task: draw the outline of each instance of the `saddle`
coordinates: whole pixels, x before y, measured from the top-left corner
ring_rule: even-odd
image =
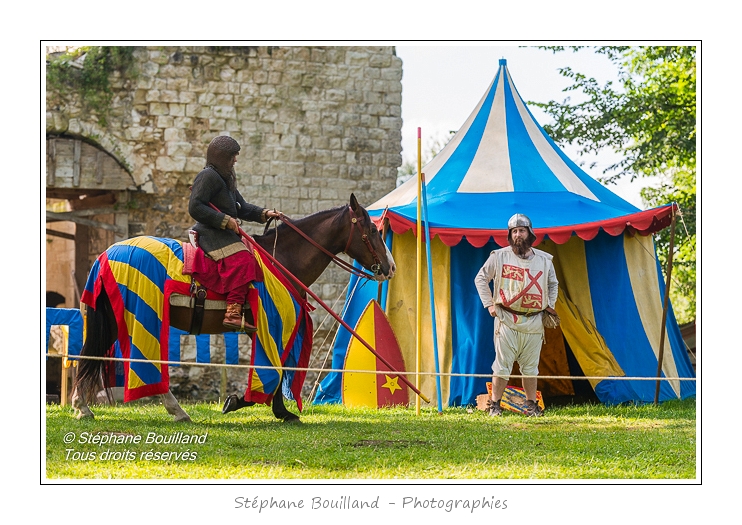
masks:
[[[224,327],[223,322],[227,307],[226,300],[218,299],[207,299],[208,290],[191,277],[191,283],[188,295],[174,292],[169,295],[170,319],[170,326],[177,328],[193,335],[208,334],[219,334],[230,331]],[[195,236],[190,235],[191,243],[183,243],[184,264],[183,275],[191,275],[192,262],[197,249]],[[252,314],[248,304],[244,304],[242,313],[246,321],[254,325]]]

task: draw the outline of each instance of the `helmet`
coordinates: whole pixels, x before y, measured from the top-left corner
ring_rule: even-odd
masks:
[[[532,224],[530,219],[524,214],[516,213],[509,219],[508,224],[508,240],[510,240],[511,234],[512,229],[519,227],[523,227],[527,228],[530,234],[529,237],[531,243],[535,241],[536,237],[534,232],[532,228]]]
[[[516,213],[509,219],[508,224],[508,229],[509,231],[517,227],[526,227],[532,235],[534,234],[531,221],[526,215],[522,214]]]

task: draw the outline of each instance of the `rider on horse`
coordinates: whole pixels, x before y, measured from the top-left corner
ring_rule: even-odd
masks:
[[[227,309],[223,323],[226,329],[254,331],[256,327],[243,320],[243,310],[250,282],[263,280],[262,272],[249,246],[244,243],[240,235],[240,219],[265,224],[269,218],[279,216],[281,212],[266,209],[246,202],[236,187],[236,178],[234,167],[241,148],[237,141],[227,136],[216,136],[209,145],[206,157],[206,166],[196,177],[192,187],[189,205],[189,213],[198,222],[193,227],[198,236],[199,249],[193,264],[193,277],[209,290],[226,295]],[[210,204],[214,205],[219,211],[212,208]]]

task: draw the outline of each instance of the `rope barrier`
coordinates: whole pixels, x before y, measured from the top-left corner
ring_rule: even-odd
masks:
[[[333,341],[332,345],[329,346],[322,362],[321,368],[317,375],[313,384],[308,398],[310,402],[314,399],[317,390],[320,384],[320,379],[334,347],[339,333],[339,327],[334,333]],[[343,309],[340,315],[343,318],[347,310],[361,281],[362,280],[358,279],[350,293],[348,300],[344,304]],[[323,346],[336,324],[333,324],[329,330],[328,328],[328,333],[320,348],[323,348]],[[341,295],[337,298],[336,303],[337,303],[349,287],[350,281],[348,281]]]
[[[177,361],[124,358],[81,356],[66,356],[46,353],[47,357],[55,357],[59,358],[66,357],[71,360],[99,360],[117,362],[160,364],[171,366],[192,366],[246,369],[270,369],[286,371],[301,371],[351,373],[382,374],[390,371],[353,370],[349,369],[333,369],[306,367],[281,367],[254,365],[247,365],[219,363],[204,363]],[[545,375],[533,376],[511,374],[509,378],[531,378],[535,377],[542,380],[547,379],[596,380],[643,381],[696,381],[696,378],[673,377],[658,378],[655,376],[651,377],[601,376],[549,376]],[[428,376],[491,378],[493,374],[481,374],[418,372],[419,375]],[[399,373],[399,375],[407,375],[412,374],[408,372],[405,374]]]
[[[332,316],[327,312],[325,316],[322,320],[319,325],[314,331],[313,336],[313,340],[315,336],[316,337],[319,332],[327,319]],[[342,296],[341,294],[335,301],[331,307],[333,310],[341,298]],[[348,284],[346,284],[342,292],[343,295],[348,288]],[[327,339],[327,335],[323,342],[323,346]],[[328,331],[332,331],[332,325],[328,330]]]

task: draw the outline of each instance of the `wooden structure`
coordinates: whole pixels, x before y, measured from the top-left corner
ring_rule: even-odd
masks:
[[[47,262],[46,291],[60,293],[66,307],[78,308],[81,291],[84,287],[88,271],[95,256],[112,243],[128,238],[128,207],[129,191],[136,190],[135,182],[129,173],[107,152],[78,138],[58,136],[48,136],[46,142],[46,258]],[[67,374],[71,370],[62,368],[60,377],[58,358],[49,358],[47,362],[47,383],[53,385],[61,385],[60,402],[67,399]]]

